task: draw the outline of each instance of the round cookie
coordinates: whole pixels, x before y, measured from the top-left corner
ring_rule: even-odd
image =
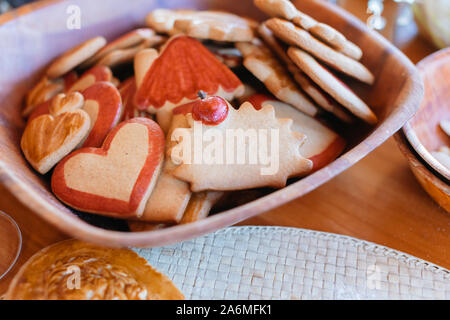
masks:
[[[12,281],[6,294],[6,299],[11,300],[167,300],[171,299],[176,300],[184,299],[183,295],[166,276],[158,272],[149,265],[146,260],[130,249],[113,249],[94,245],[75,240],[66,240],[46,248],[35,254],[19,271]]]
[[[310,53],[319,59],[337,70],[368,84],[373,84],[374,80],[373,74],[363,65],[359,62],[333,49],[315,38],[308,32],[296,26],[292,23],[278,18],[272,18],[266,22],[267,27],[274,33],[274,35],[283,41],[291,45],[300,47],[302,49]]]
[[[52,79],[57,78],[67,73],[81,64],[88,59],[96,54],[99,50],[105,46],[107,42],[105,38],[101,37],[96,37],[85,42],[73,48],[62,55],[55,60],[53,62],[48,68],[46,73],[48,77]]]
[[[288,55],[299,68],[304,72],[319,86],[326,92],[355,115],[370,124],[377,124],[377,117],[372,111],[352,90],[316,61],[312,56],[300,49],[291,46],[288,51]]]

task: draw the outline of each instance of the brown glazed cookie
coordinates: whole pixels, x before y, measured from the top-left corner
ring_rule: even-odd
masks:
[[[48,247],[35,254],[19,271],[12,281],[6,294],[5,298],[9,300],[179,300],[184,299],[183,294],[179,291],[168,277],[158,272],[148,264],[146,260],[130,249],[113,249],[94,245],[75,240],[67,240]]]

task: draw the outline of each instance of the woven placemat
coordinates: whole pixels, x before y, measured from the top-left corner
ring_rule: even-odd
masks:
[[[450,299],[450,272],[443,268],[392,249],[344,236],[300,229],[275,227],[235,227],[225,229],[209,235],[167,247],[148,249],[134,249],[137,253],[146,258],[152,266],[170,277],[188,299],[356,299]]]

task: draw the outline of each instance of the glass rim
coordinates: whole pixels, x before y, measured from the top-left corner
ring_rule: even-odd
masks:
[[[11,216],[0,210],[0,215],[1,217],[5,217],[8,221],[10,221],[15,228],[18,236],[18,246],[17,250],[16,255],[11,262],[10,266],[1,274],[0,275],[0,280],[4,278],[11,270],[14,267],[18,260],[22,249],[22,240],[23,242],[21,230],[17,223]]]

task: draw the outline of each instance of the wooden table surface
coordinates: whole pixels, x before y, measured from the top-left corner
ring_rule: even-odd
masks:
[[[306,196],[276,209],[241,223],[241,225],[268,225],[297,227],[346,235],[370,241],[402,251],[450,269],[450,215],[433,202],[416,181],[392,137],[391,139],[358,164],[325,185]],[[4,293],[12,277],[21,265],[33,254],[44,247],[68,237],[39,218],[15,199],[7,190],[0,186],[0,210],[9,214],[18,222],[23,234],[23,249],[19,260],[14,268],[0,283],[0,295]],[[431,53],[435,50],[429,43],[418,37],[414,24],[402,27],[395,27],[391,22],[382,34],[394,42],[415,63]],[[339,1],[345,8],[362,18],[366,18],[365,9],[366,1],[358,0]],[[397,5],[390,1],[385,1],[385,15],[392,18],[398,11]]]

